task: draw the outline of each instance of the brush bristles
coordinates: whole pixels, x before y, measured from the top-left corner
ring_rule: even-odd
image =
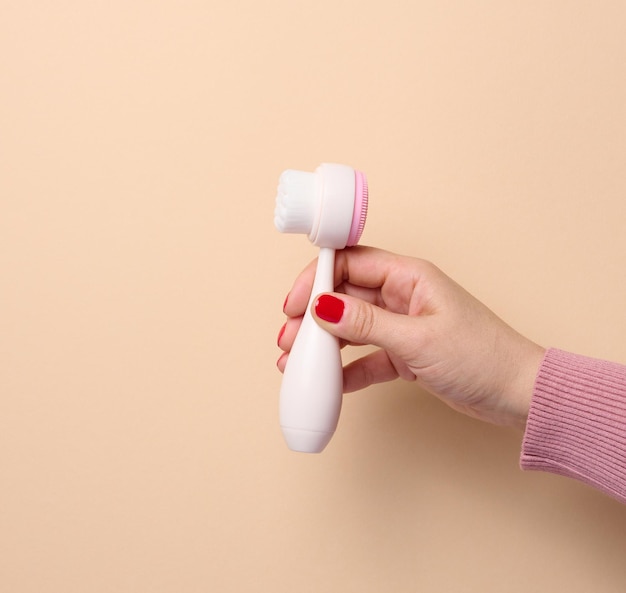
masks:
[[[288,233],[308,234],[311,230],[313,223],[314,215],[315,183],[314,174],[291,170],[286,170],[280,177],[274,215],[274,224],[279,232]]]
[[[347,246],[353,246],[358,244],[362,235],[367,217],[368,203],[368,187],[367,180],[364,174],[359,171],[355,171],[355,185],[354,208],[351,228],[347,243]]]
[[[363,176],[362,201],[361,200],[360,214],[356,239],[356,243],[359,242],[363,232],[367,216],[368,206],[368,185],[365,176]]]

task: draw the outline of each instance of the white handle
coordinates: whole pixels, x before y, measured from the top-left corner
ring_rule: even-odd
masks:
[[[288,358],[282,382],[280,394],[280,423],[283,434],[289,448],[296,451],[311,453],[320,453],[331,439],[337,425],[341,408],[343,387],[343,371],[339,343],[338,339],[319,327],[310,313],[311,304],[320,293],[334,291],[334,270],[335,250],[328,248],[322,248],[319,255],[315,279],[309,303],[300,328]]]

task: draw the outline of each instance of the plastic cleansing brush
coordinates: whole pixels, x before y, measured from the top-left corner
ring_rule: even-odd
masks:
[[[280,423],[283,434],[289,448],[299,452],[318,453],[325,448],[335,432],[342,404],[343,376],[339,340],[319,327],[310,313],[311,305],[318,294],[334,291],[334,274],[335,250],[358,244],[363,230],[367,213],[368,195],[367,182],[364,174],[347,166],[334,164],[321,164],[314,173],[291,170],[284,171],[280,177],[275,212],[275,226],[280,232],[306,234],[312,243],[320,248],[316,273],[309,304],[287,361],[280,392]]]

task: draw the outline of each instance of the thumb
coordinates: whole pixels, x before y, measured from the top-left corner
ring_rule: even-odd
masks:
[[[350,343],[365,345],[371,344],[402,356],[413,341],[410,334],[415,333],[415,318],[385,310],[359,298],[343,294],[331,293],[325,293],[320,295],[314,300],[311,311],[314,318],[321,327],[333,335]]]

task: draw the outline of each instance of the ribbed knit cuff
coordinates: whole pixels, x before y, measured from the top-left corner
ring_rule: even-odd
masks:
[[[523,470],[541,470],[573,478],[589,484],[626,503],[626,366],[573,354],[551,348],[546,353],[537,375],[522,447],[520,464]]]

